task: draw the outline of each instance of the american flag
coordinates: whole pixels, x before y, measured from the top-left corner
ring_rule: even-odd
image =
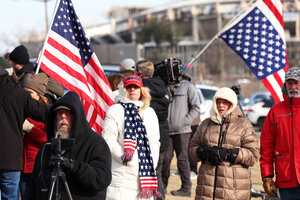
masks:
[[[106,111],[113,103],[114,105],[112,92],[108,81],[104,73],[101,65],[90,43],[76,14],[71,0],[62,0],[57,2],[57,6],[50,30],[47,35],[39,61],[39,64],[42,70],[62,85],[69,90],[74,91],[81,97],[87,119],[91,127],[101,135],[103,121],[104,121]]]
[[[275,102],[279,102],[283,99],[281,89],[284,82],[285,72],[288,68],[288,62],[284,29],[284,26],[282,14],[282,5],[280,0],[260,0],[255,3],[242,15],[238,18],[219,35],[244,61],[250,69],[271,93]]]

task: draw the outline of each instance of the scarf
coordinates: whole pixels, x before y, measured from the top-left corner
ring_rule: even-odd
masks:
[[[120,103],[124,108],[125,113],[124,120],[124,154],[121,158],[124,164],[131,160],[136,148],[138,152],[139,164],[139,175],[140,179],[141,191],[138,196],[138,198],[149,198],[153,196],[156,197],[160,197],[161,195],[157,189],[158,186],[156,174],[150,148],[149,142],[147,136],[146,129],[144,123],[137,110],[133,103]]]

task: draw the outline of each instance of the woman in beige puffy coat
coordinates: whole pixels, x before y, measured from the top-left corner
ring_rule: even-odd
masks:
[[[249,167],[254,165],[258,161],[259,155],[259,147],[257,137],[251,124],[243,115],[241,111],[237,106],[237,97],[234,91],[229,88],[224,87],[219,89],[216,93],[213,100],[213,106],[210,113],[210,117],[202,122],[190,142],[190,156],[196,161],[201,161],[197,180],[196,195],[195,200],[206,199],[211,199],[246,200],[250,199],[250,171]]]

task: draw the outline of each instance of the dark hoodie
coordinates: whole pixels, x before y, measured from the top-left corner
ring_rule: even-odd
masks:
[[[22,68],[14,73],[13,72],[12,79],[22,87],[23,87],[26,82],[33,78],[34,74],[33,68],[34,68],[32,63],[29,63],[25,65],[24,64],[23,68]]]
[[[142,79],[144,87],[148,87],[150,90],[151,100],[150,105],[154,110],[157,116],[159,121],[160,137],[161,146],[160,147],[160,151],[164,151],[168,149],[169,141],[169,127],[167,117],[168,119],[168,109],[170,101],[170,94],[166,84],[160,77],[154,77],[150,78]]]
[[[46,122],[46,119],[48,108],[47,104],[40,103],[35,100],[31,98],[30,94],[22,88],[17,86],[14,82],[11,81],[7,71],[2,67],[0,67],[0,126],[1,130],[0,139],[0,170],[16,170],[21,171],[22,169],[22,126],[26,116],[37,121],[41,121]]]
[[[91,200],[101,200],[106,198],[106,190],[111,181],[111,154],[108,146],[102,137],[91,129],[86,119],[83,107],[79,97],[75,92],[70,92],[61,98],[50,108],[48,116],[47,127],[47,133],[48,141],[50,141],[55,135],[54,131],[56,114],[55,108],[62,105],[71,109],[73,116],[73,126],[70,135],[71,138],[75,138],[75,145],[73,149],[74,167],[72,170],[63,169],[66,175],[68,185],[72,196],[74,200],[78,199]],[[49,164],[50,157],[53,155],[48,142],[40,149],[36,159],[31,184],[30,199],[35,199],[40,200],[47,199],[48,191],[50,188],[50,175],[53,169]],[[60,182],[60,199],[67,199],[65,190],[61,181]]]

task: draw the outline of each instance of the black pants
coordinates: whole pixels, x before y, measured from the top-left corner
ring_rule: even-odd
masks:
[[[190,171],[195,172],[196,175],[197,173],[197,162],[192,159],[190,155],[189,155]],[[198,126],[199,125],[194,125],[196,126],[191,126],[192,131],[190,139],[192,139],[192,138],[197,130]]]
[[[166,150],[165,151],[161,151],[159,155],[158,166],[157,164],[156,171],[158,182],[158,190],[161,194],[161,197],[157,199],[161,200],[165,200],[165,198],[164,187],[165,187],[163,182],[162,179],[162,173],[163,165],[165,160]]]
[[[181,181],[181,187],[180,189],[185,192],[190,192],[191,188],[190,173],[190,168],[188,156],[189,147],[190,135],[192,133],[183,133],[181,134],[171,135],[169,139],[169,147],[167,151],[166,152],[164,165],[162,171],[162,179],[165,187],[167,187],[170,174],[170,167],[173,156],[173,151],[175,150],[176,155],[177,159],[177,167],[180,175]]]

